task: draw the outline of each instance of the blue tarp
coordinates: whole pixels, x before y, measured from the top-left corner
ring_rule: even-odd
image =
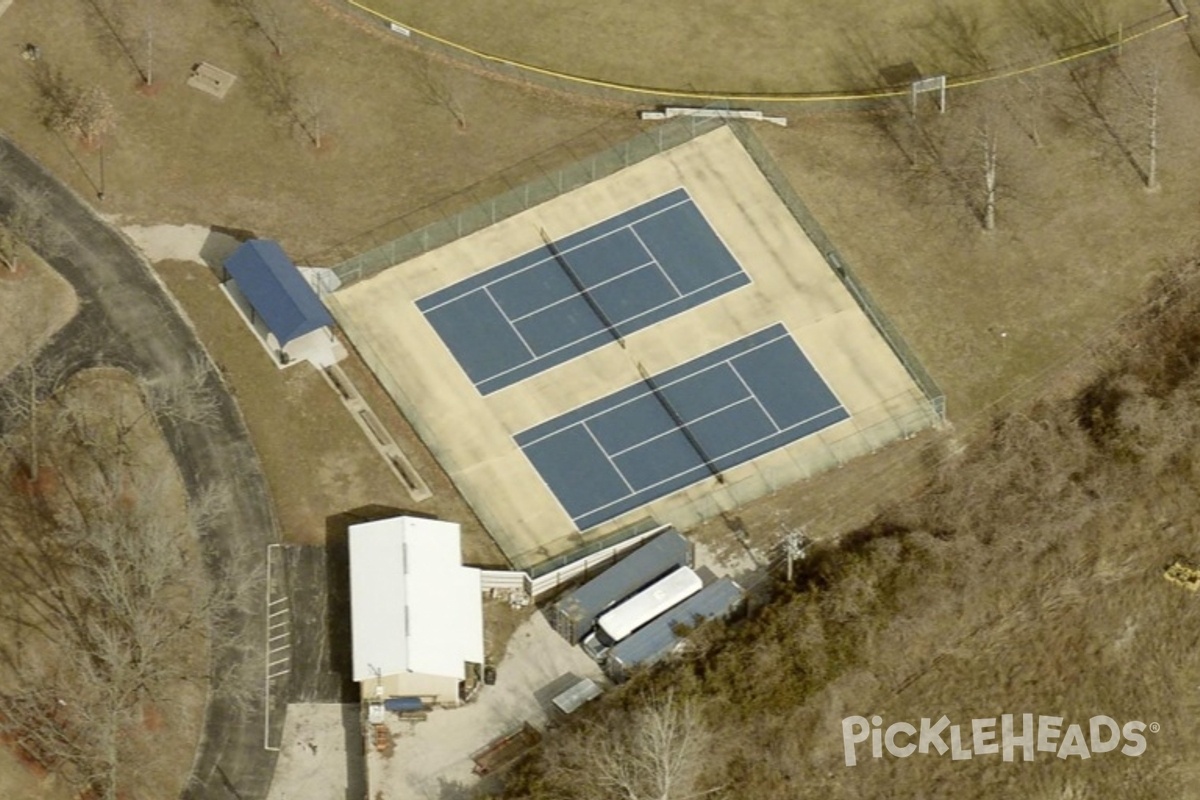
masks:
[[[305,334],[323,327],[333,325],[333,319],[318,297],[276,241],[255,239],[243,243],[224,263],[224,267],[256,313],[264,322],[281,346]]]

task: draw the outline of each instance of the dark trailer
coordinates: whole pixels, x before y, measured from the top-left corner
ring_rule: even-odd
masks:
[[[591,629],[597,617],[606,610],[663,575],[682,566],[692,566],[692,547],[690,542],[671,528],[649,540],[589,581],[557,601],[550,609],[550,616],[556,630],[572,644],[578,643]]]
[[[608,653],[605,667],[612,680],[619,682],[626,680],[633,669],[640,666],[650,666],[673,652],[688,634],[701,624],[712,619],[728,617],[744,598],[744,590],[732,579],[724,578],[707,586],[699,592],[649,623],[616,645]]]

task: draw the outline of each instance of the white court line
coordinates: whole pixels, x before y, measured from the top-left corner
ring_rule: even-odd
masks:
[[[682,429],[736,406],[753,401],[752,395],[740,399],[693,419],[686,420],[682,426],[672,423],[672,428],[645,439],[618,452],[611,454],[615,458],[630,452],[673,433],[682,432]],[[722,453],[709,459],[711,461],[726,455]]]
[[[754,446],[764,441],[836,411],[845,409],[839,404],[791,425],[786,428],[781,429],[776,433],[756,439],[739,447],[715,457],[716,458],[725,458]],[[639,494],[662,485],[700,468],[701,467],[691,467],[691,468],[662,479],[639,490],[635,494]],[[603,510],[626,500],[635,495],[627,495],[591,509],[577,517],[572,518],[576,520]],[[706,476],[673,489],[672,493],[679,491],[705,479]],[[794,443],[800,439],[796,439],[782,443],[768,453]],[[801,438],[805,438],[821,431],[815,431]],[[642,505],[661,498],[656,497]]]
[[[775,429],[776,433],[780,432],[780,427],[774,418],[765,407],[756,393],[752,390],[731,359],[729,363],[729,367],[746,390],[748,394],[755,402],[763,414]]]
[[[523,368],[546,359],[550,356],[597,336],[604,335],[606,339],[612,340],[608,330],[594,332],[548,351],[531,360],[498,372],[479,382],[474,384],[476,388]],[[738,276],[749,276],[743,270],[697,288],[693,292],[657,305],[613,323],[614,328],[628,323],[712,287]],[[691,306],[677,313],[691,312],[719,299],[724,295],[719,295],[699,304]],[[594,347],[587,352],[562,362],[555,362],[554,367],[562,366],[591,353]],[[498,391],[509,386],[505,386],[493,391]]]
[[[532,311],[514,318],[505,318],[511,323],[515,323],[537,315],[556,306],[572,300],[582,299],[582,294],[577,291],[572,294]],[[654,260],[644,263],[590,286],[585,287],[587,293],[591,293],[596,289],[625,277],[633,273],[651,266],[656,266]],[[622,323],[613,322],[614,327]]]
[[[633,225],[631,225],[630,230],[640,245],[651,258],[653,263],[657,266],[660,273],[675,292],[678,298],[682,298],[683,294],[659,261],[655,255],[642,239]]]
[[[828,390],[832,393],[828,383],[815,367],[785,326],[781,334],[712,364],[691,372],[657,388],[661,390],[667,387],[676,385],[684,381],[701,374],[715,367],[727,365],[734,373],[748,393],[747,397],[735,403],[728,404],[720,409],[688,422],[685,425],[694,423],[739,403],[752,400],[757,404],[776,430],[766,436],[760,437],[722,454],[715,456],[713,460],[727,458],[738,453],[755,446],[773,437],[782,435],[798,427],[840,410],[847,411],[835,394],[833,396],[837,404],[820,412],[784,428],[768,413],[757,396],[750,388],[733,362],[740,357],[785,339],[790,339]],[[578,424],[582,424],[586,427],[588,422],[605,415],[618,408],[653,395],[653,390],[647,385],[648,391],[641,392],[636,396],[579,420],[575,420],[564,426],[533,441],[521,445],[522,449],[562,432]],[[692,467],[686,470],[664,478],[652,484],[591,509],[577,516],[572,516],[573,521],[577,521],[585,517],[625,501],[634,496],[675,480],[699,468]],[[664,432],[633,446],[612,455],[618,456],[643,445],[648,442],[679,430],[679,426],[675,426],[670,430]],[[749,334],[745,338],[750,338],[764,331],[774,327],[781,323],[772,323],[759,331]],[[793,439],[772,448],[771,452],[794,443],[800,440]],[[703,477],[698,480],[677,488],[671,491],[678,491],[704,479]],[[727,344],[708,352],[711,353],[729,345]],[[694,360],[702,360],[707,354],[699,356]],[[620,474],[624,482],[629,485],[623,473]],[[629,386],[614,393],[619,393]],[[610,455],[601,448],[606,455]],[[633,386],[638,384],[629,384]]]
[[[483,291],[501,316],[505,319],[513,333],[517,336],[526,350],[531,360],[536,361],[538,357],[519,330],[512,323],[507,317],[505,313],[488,288],[484,287]]]
[[[603,454],[619,477],[630,492],[634,492],[633,486],[626,478],[619,466],[615,464],[605,448],[601,444],[589,426],[584,422],[582,426],[592,440],[601,454]]]
[[[696,205],[685,189],[685,199],[663,208],[646,214],[633,221],[607,231],[564,250],[557,248],[557,243],[587,228],[601,226],[632,209],[627,209],[604,219],[554,238],[557,252],[561,255],[586,247],[627,229],[633,225],[690,203]],[[555,261],[554,255],[550,255],[506,275],[488,281],[463,293],[423,310],[423,314],[446,306],[482,288],[486,288],[509,279],[541,265]],[[440,288],[414,300],[418,304],[427,297],[434,295],[469,279],[469,276],[447,287]],[[646,205],[676,190],[672,189],[654,198],[649,199],[637,205]],[[482,273],[504,266],[506,262],[485,268]],[[521,255],[538,251],[539,247]]]
[[[608,396],[619,394],[635,386],[645,386],[645,390],[632,397],[605,408],[580,420],[574,420],[536,439],[526,443],[522,447],[539,442],[579,422],[586,422],[654,394],[644,379],[612,391]],[[714,368],[726,365],[733,359],[750,353],[786,338],[790,338],[790,334],[785,333],[729,357],[705,366],[664,384],[659,384],[655,375],[651,378],[660,391],[702,374]],[[690,360],[695,361],[702,360],[713,353],[734,343],[728,342]],[[589,400],[559,414],[558,418],[564,417],[581,408],[597,401]],[[779,323],[773,323],[740,338],[745,339],[751,338],[773,327]],[[514,434],[514,438],[521,436],[525,431]],[[546,423],[540,423],[526,430],[530,430]],[[678,369],[680,365],[667,370]]]

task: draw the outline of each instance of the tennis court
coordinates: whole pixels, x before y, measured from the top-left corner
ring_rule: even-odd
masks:
[[[679,188],[419,299],[416,303],[481,394],[487,395],[643,329],[751,282],[684,189]]]
[[[684,529],[934,424],[936,418],[925,396],[730,129],[720,128],[443,245],[325,297],[340,324],[510,560],[517,568],[542,563],[646,517]]]
[[[740,339],[514,436],[516,441],[581,531],[849,418],[849,414],[781,323]]]

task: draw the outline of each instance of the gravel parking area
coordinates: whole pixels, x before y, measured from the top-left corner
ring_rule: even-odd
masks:
[[[313,798],[360,800],[366,795],[363,783],[362,740],[359,725],[360,707],[356,704],[291,704],[288,710],[278,761],[267,800],[309,800]]]
[[[511,639],[504,660],[498,664],[496,685],[484,687],[473,703],[456,709],[432,711],[425,721],[413,723],[399,721],[394,715],[388,718],[397,745],[389,758],[370,752],[367,757],[372,800],[465,800],[479,780],[472,772],[471,753],[527,721],[542,731],[546,728],[551,699],[580,678],[589,677],[606,687],[611,685],[594,662],[555,633],[540,612],[525,622]]]

